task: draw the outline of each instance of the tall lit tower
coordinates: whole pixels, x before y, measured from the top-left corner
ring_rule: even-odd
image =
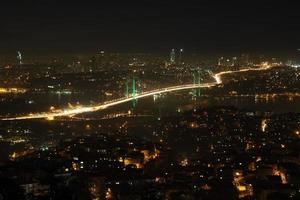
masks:
[[[232,57],[232,61],[231,66],[236,66],[237,64],[237,57]]]
[[[201,90],[200,86],[201,84],[201,74],[198,70],[198,86],[199,86],[198,91],[198,95],[200,98],[201,94]]]
[[[135,107],[137,102],[136,96],[138,95],[137,92],[137,78],[133,76],[131,81],[129,78],[127,78],[125,86],[125,97],[131,97],[133,98],[132,103],[133,103],[133,107]]]
[[[134,98],[137,94],[136,84],[136,80],[134,76],[133,78],[132,81],[132,95]]]
[[[94,70],[103,70],[105,64],[104,63],[105,52],[102,50],[98,53],[97,52],[96,59],[96,68],[98,68]]]
[[[180,49],[179,54],[179,63],[182,64],[183,62],[183,49]]]
[[[133,107],[136,107],[137,101],[137,99],[135,98],[137,95],[136,81],[135,77],[133,77],[132,82],[132,97],[134,98],[132,102],[133,103]]]
[[[196,86],[196,76],[194,72],[193,75],[193,85]],[[193,89],[193,97],[196,97],[197,93],[196,89]]]
[[[20,51],[18,51],[17,54],[17,60],[18,60],[20,65],[22,65],[22,55]]]
[[[218,60],[218,66],[223,66],[224,64],[224,57],[220,57]]]
[[[170,61],[171,63],[175,63],[176,54],[175,53],[175,49],[172,49],[170,53]]]
[[[245,66],[248,66],[249,64],[249,54],[242,54],[241,57],[241,64]]]
[[[196,97],[196,96],[200,97],[201,95],[201,87],[200,89],[201,81],[201,74],[198,70],[196,75],[195,71],[193,74],[193,85],[195,86],[199,86],[196,90],[196,87],[193,91],[193,96]]]

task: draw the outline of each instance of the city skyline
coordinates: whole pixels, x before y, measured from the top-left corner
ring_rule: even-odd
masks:
[[[180,1],[160,0],[79,2],[56,0],[26,0],[17,2],[1,2],[0,21],[0,200],[288,200],[300,200],[300,16],[298,2],[290,1],[277,2],[268,0],[256,1]]]

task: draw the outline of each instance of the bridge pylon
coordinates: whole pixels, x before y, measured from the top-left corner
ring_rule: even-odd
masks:
[[[198,87],[199,85],[198,90],[198,95],[200,98],[201,94],[201,90],[200,86],[201,82],[201,74],[198,70]]]
[[[131,78],[127,78],[126,80],[125,87],[125,97],[130,98],[128,97],[132,97],[133,98],[132,103],[133,107],[135,107],[137,102],[137,99],[135,98],[137,95],[137,89],[136,82],[137,84],[136,77],[133,76],[131,80]]]
[[[128,99],[129,95],[129,81],[127,77],[126,82],[125,88],[126,86],[125,91],[125,97],[127,97]]]
[[[201,74],[198,70],[196,74],[194,71],[193,76],[193,84],[195,87],[198,86],[198,88],[195,88],[193,91],[193,97],[197,97],[196,96],[200,97],[201,95],[201,87],[200,89],[201,81]]]
[[[193,75],[193,85],[196,87],[198,86],[198,88],[196,88],[193,90],[193,97],[198,97],[196,96],[200,97],[201,95],[201,87],[200,89],[201,81],[201,74],[198,70],[197,72],[194,72]]]
[[[135,98],[137,95],[136,80],[136,79],[134,76],[132,79],[132,94],[131,94],[134,99],[133,99],[132,103],[133,107],[136,107],[137,101],[137,99]]]
[[[196,86],[196,76],[194,72],[193,75],[193,85]],[[193,98],[196,97],[197,93],[196,88],[194,88],[193,91]]]

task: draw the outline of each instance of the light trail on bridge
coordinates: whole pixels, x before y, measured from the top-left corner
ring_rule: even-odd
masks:
[[[221,79],[222,75],[237,73],[251,71],[258,71],[267,70],[273,67],[266,64],[259,68],[248,68],[232,71],[225,71],[217,73],[212,76],[216,81],[211,83],[195,84],[190,84],[174,86],[158,89],[150,91],[137,94],[135,96],[131,96],[117,99],[110,101],[105,102],[97,105],[87,106],[80,107],[54,111],[50,112],[44,112],[40,113],[30,114],[24,116],[5,118],[0,119],[0,120],[5,121],[3,120],[10,121],[15,120],[38,119],[44,119],[53,120],[55,117],[72,116],[84,113],[99,111],[107,108],[134,100],[143,98],[159,94],[177,91],[184,90],[199,88],[210,88],[223,83]]]

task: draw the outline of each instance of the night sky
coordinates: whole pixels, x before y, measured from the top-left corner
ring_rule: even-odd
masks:
[[[300,46],[300,8],[296,1],[282,1],[278,3],[274,1],[234,1],[218,3],[210,1],[151,1],[89,1],[78,2],[74,1],[65,2],[59,1],[36,1],[29,0],[16,3],[0,3],[1,8],[0,13],[1,17],[0,22],[0,55],[14,54],[18,49],[29,53],[75,53],[94,52],[100,49],[117,52],[163,52],[173,48],[183,48],[191,52],[200,52],[212,54],[222,53],[251,52],[259,52],[280,53],[295,52]]]

